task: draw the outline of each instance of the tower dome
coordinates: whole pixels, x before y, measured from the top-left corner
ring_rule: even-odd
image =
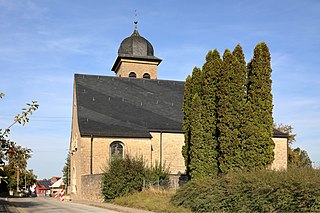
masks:
[[[153,79],[157,79],[157,66],[163,61],[155,56],[154,55],[154,50],[152,44],[146,39],[140,35],[137,29],[136,25],[134,31],[130,36],[126,38],[122,41],[118,50],[118,55],[112,67],[112,71],[114,71],[118,77],[148,78]],[[134,24],[137,24],[136,20]]]
[[[135,29],[131,36],[126,38],[122,41],[118,50],[118,55],[121,56],[138,57],[142,57],[153,58],[154,56],[154,52],[152,44],[146,39],[140,35],[137,29]]]

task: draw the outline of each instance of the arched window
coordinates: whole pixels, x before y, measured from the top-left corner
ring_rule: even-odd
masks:
[[[130,78],[136,78],[136,73],[134,72],[130,72],[129,75]]]
[[[111,160],[115,158],[121,158],[122,160],[123,156],[123,143],[119,141],[115,141],[110,144],[110,158]]]
[[[150,74],[146,73],[144,73],[143,76],[143,78],[148,79],[150,79]]]

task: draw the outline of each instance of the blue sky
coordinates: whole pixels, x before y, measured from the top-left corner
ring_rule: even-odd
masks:
[[[159,67],[159,79],[184,80],[191,73],[194,66],[202,66],[206,54],[209,50],[217,48],[221,54],[227,48],[232,49],[239,43],[243,46],[247,62],[251,59],[254,47],[258,42],[266,41],[271,51],[273,74],[274,116],[275,122],[293,125],[298,140],[294,145],[306,150],[314,163],[320,166],[320,136],[319,132],[320,116],[320,53],[320,0],[274,0],[256,1],[252,0],[202,1],[169,1],[165,0],[159,1],[58,0],[0,0],[0,64],[1,82],[0,91],[5,93],[6,97],[0,101],[0,127],[5,129],[12,121],[15,114],[20,112],[27,102],[38,100],[40,107],[31,118],[31,122],[23,127],[17,125],[12,128],[11,138],[19,144],[33,149],[33,157],[29,161],[29,165],[40,178],[46,178],[56,175],[60,175],[67,155],[70,139],[73,79],[74,73],[81,73],[114,76],[110,70],[117,55],[117,51],[121,41],[133,32],[134,9],[138,10],[139,32],[153,44],[155,55],[163,60]]]

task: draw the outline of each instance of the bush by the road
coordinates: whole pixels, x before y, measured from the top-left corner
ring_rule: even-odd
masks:
[[[128,156],[123,157],[125,158],[115,158],[110,162],[108,167],[104,175],[103,181],[102,192],[106,201],[108,201],[117,197],[126,196],[134,192],[138,191],[142,191],[144,182],[157,180],[160,181],[164,181],[168,180],[168,169],[163,166],[157,164],[153,167],[147,167],[144,162],[142,158],[135,158]]]
[[[190,209],[195,212],[276,212],[320,212],[320,171],[312,169],[297,169],[286,171],[269,171],[263,170],[251,172],[242,172],[232,173],[213,179],[204,179],[190,182],[178,190],[172,201],[175,205],[182,206]]]

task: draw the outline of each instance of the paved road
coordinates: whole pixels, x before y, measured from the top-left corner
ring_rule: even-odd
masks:
[[[38,197],[34,198],[10,198],[8,199],[9,203],[8,207],[12,206],[16,206],[15,207],[18,213],[52,213],[56,212],[61,213],[117,213],[119,212],[111,210],[90,206],[86,205],[77,203],[67,202],[61,202],[49,197]],[[9,209],[12,211],[12,208]]]

